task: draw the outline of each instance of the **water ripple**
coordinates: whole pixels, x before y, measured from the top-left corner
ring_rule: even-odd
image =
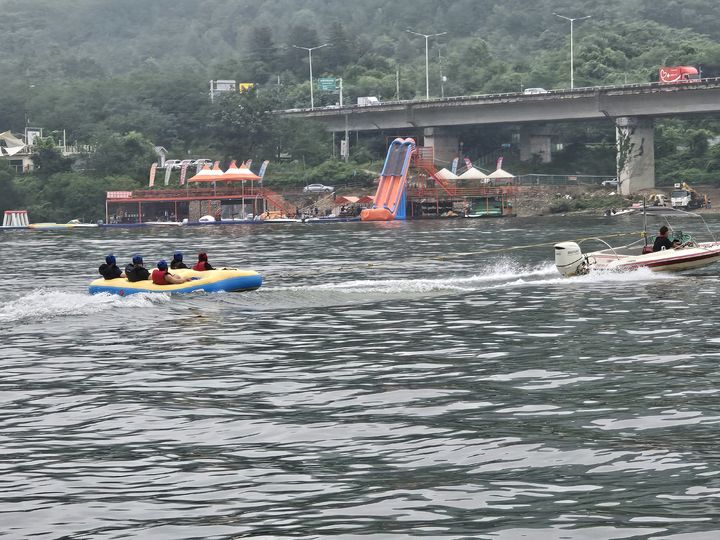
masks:
[[[390,539],[643,538],[703,540],[718,536],[714,509],[720,495],[720,453],[717,449],[720,319],[715,307],[720,281],[711,269],[681,276],[637,272],[562,279],[555,274],[549,247],[513,251],[511,257],[472,253],[482,248],[535,243],[538,229],[548,238],[564,239],[615,231],[606,219],[561,217],[542,220],[487,221],[461,220],[410,223],[190,228],[172,231],[121,230],[50,234],[1,233],[0,261],[21,249],[38,280],[32,285],[11,272],[0,284],[0,499],[3,538],[277,538]],[[219,264],[248,265],[264,273],[266,286],[249,294],[114,297],[84,293],[99,259],[110,249],[123,261],[137,251],[150,258],[178,250],[206,249]],[[89,255],[85,276],[62,276],[57,268],[74,268]]]

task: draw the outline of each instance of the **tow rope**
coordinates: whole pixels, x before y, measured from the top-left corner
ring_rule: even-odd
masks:
[[[384,262],[360,261],[354,261],[351,266],[345,265],[334,268],[326,268],[323,272],[341,272],[363,268],[370,268],[378,266],[386,267],[391,266],[400,266],[413,265],[423,261],[432,260],[440,261],[460,257],[466,257],[474,255],[493,253],[509,252],[517,250],[528,249],[546,246],[553,246],[560,241],[553,241],[516,246],[488,249],[466,252],[461,252],[420,259],[415,259],[392,263]],[[318,275],[317,269],[312,271],[278,272],[277,275],[284,277],[307,275]],[[645,231],[632,231],[634,232],[619,233],[608,235],[603,235],[604,238],[608,238],[628,236],[638,236],[643,239],[646,235]],[[573,239],[563,241],[581,242],[598,238],[593,236]]]
[[[450,258],[460,256],[466,256],[479,254],[494,253],[548,246],[552,246],[561,241],[555,241],[551,242],[546,242],[508,247],[456,253],[434,257],[440,259]],[[633,231],[633,232],[610,234],[612,235],[603,235],[604,238],[608,238],[639,235],[643,239],[646,235],[645,231]],[[593,236],[594,237],[586,237],[567,240],[563,240],[577,243],[598,238]]]

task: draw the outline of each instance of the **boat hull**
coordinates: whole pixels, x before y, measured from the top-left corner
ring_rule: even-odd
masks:
[[[720,243],[704,243],[694,247],[688,247],[680,249],[672,249],[634,256],[617,255],[605,252],[596,252],[587,254],[590,270],[607,270],[630,271],[645,267],[653,271],[680,271],[701,268],[720,261]]]

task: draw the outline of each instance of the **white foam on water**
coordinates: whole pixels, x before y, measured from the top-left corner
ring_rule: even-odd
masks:
[[[356,280],[299,287],[282,287],[272,288],[274,292],[283,291],[332,291],[355,294],[360,293],[366,294],[371,293],[393,294],[402,293],[423,293],[449,291],[457,291],[464,292],[505,288],[552,285],[571,286],[587,286],[605,283],[633,283],[671,279],[671,275],[653,272],[647,267],[628,272],[593,272],[587,275],[569,278],[561,276],[552,262],[532,267],[522,266],[510,259],[503,259],[494,265],[483,269],[482,273],[478,273],[467,276],[455,276],[438,278]]]
[[[548,279],[538,280],[529,280],[523,276],[503,284],[502,287],[525,286],[552,285],[585,286],[596,285],[607,283],[610,284],[635,283],[670,280],[675,277],[672,273],[664,272],[654,272],[645,266],[632,271],[593,271],[586,275],[570,277],[564,277],[559,275],[554,265],[552,267],[554,276]]]
[[[536,267],[522,267],[512,260],[504,259],[486,269],[483,273],[466,276],[455,276],[440,278],[355,280],[335,283],[328,283],[299,287],[281,287],[273,288],[274,291],[284,290],[291,291],[335,291],[351,293],[422,293],[442,291],[471,291],[486,288],[489,283],[507,282],[511,280],[535,278],[551,275],[557,272],[555,266],[546,264]]]
[[[165,303],[171,298],[167,294],[134,294],[127,297],[122,297],[105,293],[93,295],[40,288],[16,299],[0,303],[0,323],[30,320],[43,320],[56,317],[67,316],[88,315],[115,308],[147,308],[159,303]]]

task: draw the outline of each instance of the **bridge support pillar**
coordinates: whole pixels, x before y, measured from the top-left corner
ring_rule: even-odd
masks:
[[[653,188],[655,183],[654,134],[654,123],[652,118],[640,117],[616,117],[617,173],[620,194],[628,195],[642,189]]]
[[[520,161],[530,161],[537,158],[542,163],[547,163],[551,162],[551,135],[546,128],[541,128],[524,126],[520,128],[520,138],[519,142],[520,150]]]
[[[423,146],[434,148],[434,159],[439,161],[448,163],[458,156],[459,140],[458,136],[450,134],[450,131],[435,127],[424,128],[424,141]]]

